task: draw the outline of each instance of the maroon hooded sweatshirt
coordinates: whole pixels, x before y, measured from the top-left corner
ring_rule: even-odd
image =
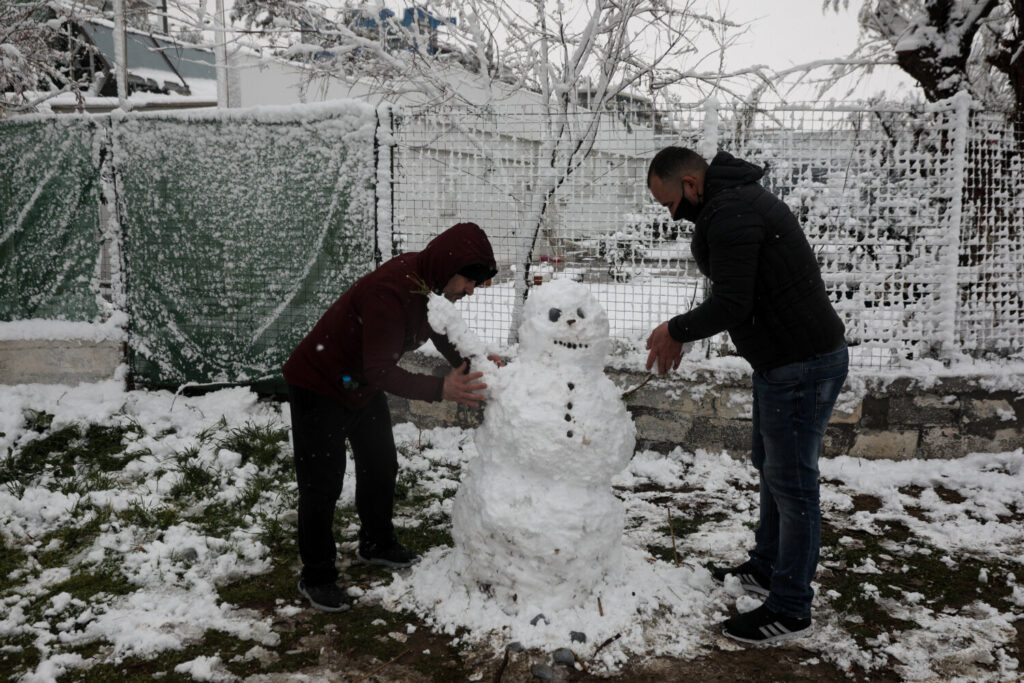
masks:
[[[421,251],[399,255],[357,281],[329,308],[284,364],[283,373],[287,382],[340,402],[349,409],[357,409],[366,405],[375,391],[379,390],[410,399],[429,401],[441,401],[444,378],[411,373],[396,365],[403,354],[420,346],[429,338],[454,368],[463,360],[445,337],[432,331],[427,320],[427,295],[418,292],[421,281],[438,294],[459,270],[469,265],[482,264],[495,274],[497,269],[491,246],[483,230],[473,223],[460,223],[439,234]],[[359,386],[347,389],[341,384],[346,374]]]

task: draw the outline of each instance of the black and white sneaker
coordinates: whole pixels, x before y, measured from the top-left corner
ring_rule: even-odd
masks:
[[[420,560],[419,556],[414,552],[401,545],[397,540],[393,539],[385,544],[381,544],[366,542],[360,542],[357,552],[358,559],[365,563],[384,566],[392,568],[408,568]]]
[[[805,635],[810,632],[812,620],[808,618],[799,619],[776,613],[764,604],[754,610],[738,615],[723,622],[722,631],[725,636],[736,641],[751,644],[766,644],[780,642]]]
[[[300,580],[298,586],[299,593],[308,599],[312,607],[325,612],[340,612],[348,610],[351,606],[343,590],[334,583],[312,586]]]
[[[770,578],[756,569],[752,561],[748,561],[736,567],[726,568],[712,567],[711,572],[713,579],[719,583],[724,583],[726,576],[730,574],[738,578],[743,589],[748,592],[764,597],[768,596],[770,588]]]

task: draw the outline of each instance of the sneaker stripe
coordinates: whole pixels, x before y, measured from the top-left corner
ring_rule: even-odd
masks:
[[[779,622],[777,621],[770,624],[760,627],[761,632],[767,637],[781,637],[792,632]]]
[[[758,592],[766,590],[766,589],[756,577],[751,574],[743,574],[739,576],[742,587],[748,590],[752,590]]]

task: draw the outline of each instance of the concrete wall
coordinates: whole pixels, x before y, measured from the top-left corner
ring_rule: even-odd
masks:
[[[0,384],[14,384],[39,383],[76,385],[85,382],[92,382],[114,378],[115,369],[122,363],[123,351],[121,342],[74,340],[0,340]]]
[[[867,458],[906,459],[954,458],[974,452],[1005,452],[1024,447],[1024,394],[989,390],[981,378],[956,377],[940,379],[926,387],[908,378],[899,378],[858,398],[846,387],[826,432],[825,456],[848,455]],[[638,431],[638,447],[666,452],[680,445],[687,450],[729,451],[733,456],[744,457],[749,453],[751,421],[751,390],[749,378],[725,380],[708,375],[689,381],[660,379],[647,383],[626,400]],[[452,403],[426,403],[391,397],[392,418],[396,423],[410,421],[422,427],[453,426],[469,427],[478,425],[484,411]],[[448,369],[442,360],[412,354],[402,364],[412,370],[444,374]],[[624,390],[642,384],[647,373],[610,371],[609,376]]]

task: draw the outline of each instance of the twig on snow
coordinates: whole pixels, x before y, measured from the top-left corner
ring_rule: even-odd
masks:
[[[676,543],[674,535],[673,523],[671,511],[671,506],[668,509],[668,521],[672,545],[673,554],[675,565],[678,568],[680,565],[679,559],[676,548]]]
[[[358,683],[374,675],[411,651],[407,648],[391,659],[356,679],[353,680],[352,683]]]

